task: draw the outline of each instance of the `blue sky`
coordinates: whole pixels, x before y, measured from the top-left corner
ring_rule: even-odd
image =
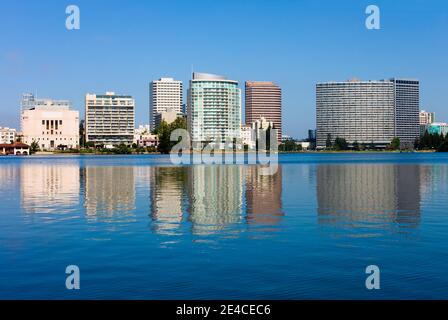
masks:
[[[85,94],[109,91],[133,95],[136,100],[136,124],[148,123],[148,85],[151,80],[168,76],[184,81],[184,87],[188,87],[192,66],[195,71],[222,74],[239,81],[243,90],[245,80],[273,80],[283,88],[283,105],[284,133],[303,138],[308,128],[315,128],[315,83],[353,78],[368,79],[380,79],[394,77],[418,78],[421,82],[421,107],[437,112],[437,121],[448,121],[448,107],[446,99],[448,64],[448,1],[422,0],[390,1],[338,0],[328,1],[318,0],[274,1],[252,0],[193,0],[185,1],[113,0],[31,1],[18,0],[0,2],[0,126],[19,127],[19,103],[22,92],[35,92],[38,96],[71,100],[76,108],[83,112]],[[81,13],[81,30],[69,31],[65,28],[65,7],[71,4],[79,5]],[[381,8],[381,30],[366,30],[364,9],[370,4],[375,4]]]

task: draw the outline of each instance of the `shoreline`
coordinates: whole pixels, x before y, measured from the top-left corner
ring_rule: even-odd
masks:
[[[399,154],[408,154],[417,153],[421,154],[440,153],[435,150],[424,150],[402,151],[378,151],[369,150],[365,151],[293,151],[289,152],[283,151],[276,153],[279,154],[290,154],[305,155],[334,154]],[[14,157],[27,157],[50,156],[115,156],[133,156],[152,155],[167,156],[170,154],[154,153],[136,153],[126,154],[104,153],[81,153],[59,152],[38,152],[31,155],[23,156],[19,156],[11,155]],[[217,154],[253,154],[256,152],[221,152]],[[199,152],[187,152],[184,154],[193,154],[191,155],[202,154]],[[8,155],[1,155],[5,157],[8,157]]]

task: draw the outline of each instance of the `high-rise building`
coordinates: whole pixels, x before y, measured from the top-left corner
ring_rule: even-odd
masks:
[[[197,73],[193,73],[193,77],[190,83],[190,87],[188,91],[188,128],[194,148],[200,148],[204,142],[212,142],[218,144],[220,148],[224,146],[226,139],[240,139],[241,111],[241,91],[238,87],[238,82],[233,80],[229,80],[224,77],[210,74]]]
[[[419,135],[419,80],[390,79],[377,81],[365,81],[353,80],[345,82],[334,82],[317,84],[316,91],[317,125],[317,148],[325,148],[328,137],[334,142],[337,137],[346,139],[349,144],[357,143],[374,144],[378,147],[386,147],[394,137],[400,138],[401,146],[412,148],[415,140]]]
[[[53,150],[60,147],[77,149],[79,145],[79,111],[71,109],[71,103],[66,100],[36,99],[33,95],[29,94],[23,97],[25,99],[22,103],[21,121],[23,140],[24,143],[30,145],[34,142],[37,142],[41,150]]]
[[[172,78],[161,78],[161,79],[150,82],[150,120],[151,130],[154,130],[156,126],[155,120],[158,113],[165,112],[170,112],[181,113],[183,108],[183,86],[181,81],[177,81]]]
[[[85,120],[86,142],[92,142],[96,144],[113,145],[117,145],[122,144],[131,145],[133,141],[135,117],[135,102],[131,95],[117,95],[113,92],[108,92],[103,95],[87,94],[85,100]]]
[[[250,124],[262,117],[274,123],[274,128],[277,129],[278,141],[281,142],[282,132],[282,95],[281,88],[273,82],[267,82],[247,81],[245,84],[245,118],[246,124]]]

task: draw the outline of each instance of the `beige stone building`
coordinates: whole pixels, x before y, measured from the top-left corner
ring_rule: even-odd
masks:
[[[34,141],[38,143],[41,150],[54,150],[59,147],[75,149],[79,147],[79,111],[72,110],[69,101],[62,102],[49,99],[40,99],[35,105],[27,109],[23,108],[21,118],[23,137],[23,142],[31,146]]]

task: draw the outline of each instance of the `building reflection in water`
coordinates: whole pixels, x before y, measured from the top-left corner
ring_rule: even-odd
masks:
[[[135,176],[134,167],[119,167],[121,166],[107,167],[96,166],[94,167],[87,167],[82,169],[82,177],[84,181],[85,202],[86,214],[92,217],[126,214],[127,215],[132,214],[135,209]]]
[[[178,229],[183,219],[183,202],[185,197],[187,178],[187,169],[184,167],[150,167],[150,207],[151,211],[150,215],[152,219],[153,223],[152,227],[155,232],[170,234],[177,229]]]
[[[77,163],[71,164],[67,163],[61,164],[50,164],[35,163],[31,164],[25,164],[20,167],[21,205],[25,213],[66,213],[76,209],[76,207],[79,203],[80,176],[80,170]]]
[[[282,205],[281,200],[282,180],[281,169],[273,176],[262,176],[260,170],[256,165],[251,167],[234,165],[210,166],[201,165],[186,167],[151,167],[151,186],[150,190],[152,227],[155,232],[170,234],[177,230],[182,222],[190,222],[192,234],[205,235],[220,232],[228,226],[238,224],[272,226],[278,224],[282,216]],[[239,228],[228,228],[235,231]],[[247,208],[246,215],[243,207]],[[244,198],[247,202],[244,207]]]
[[[389,223],[392,227],[395,223],[401,230],[418,226],[420,219],[420,171],[418,165],[354,165],[319,165],[317,169],[317,195],[319,222],[324,224],[329,223],[341,223],[369,225],[367,223]]]
[[[235,165],[221,165],[213,166],[200,165],[188,167],[188,188],[189,204],[188,208],[189,220],[192,224],[192,232],[195,234],[208,234],[222,229],[227,225],[241,222],[243,217],[243,210],[242,206],[243,202],[243,167]]]
[[[280,165],[276,174],[270,175],[261,175],[259,166],[246,166],[246,185],[247,219],[248,225],[258,225],[273,226],[279,223],[283,216],[282,205],[282,168]]]

